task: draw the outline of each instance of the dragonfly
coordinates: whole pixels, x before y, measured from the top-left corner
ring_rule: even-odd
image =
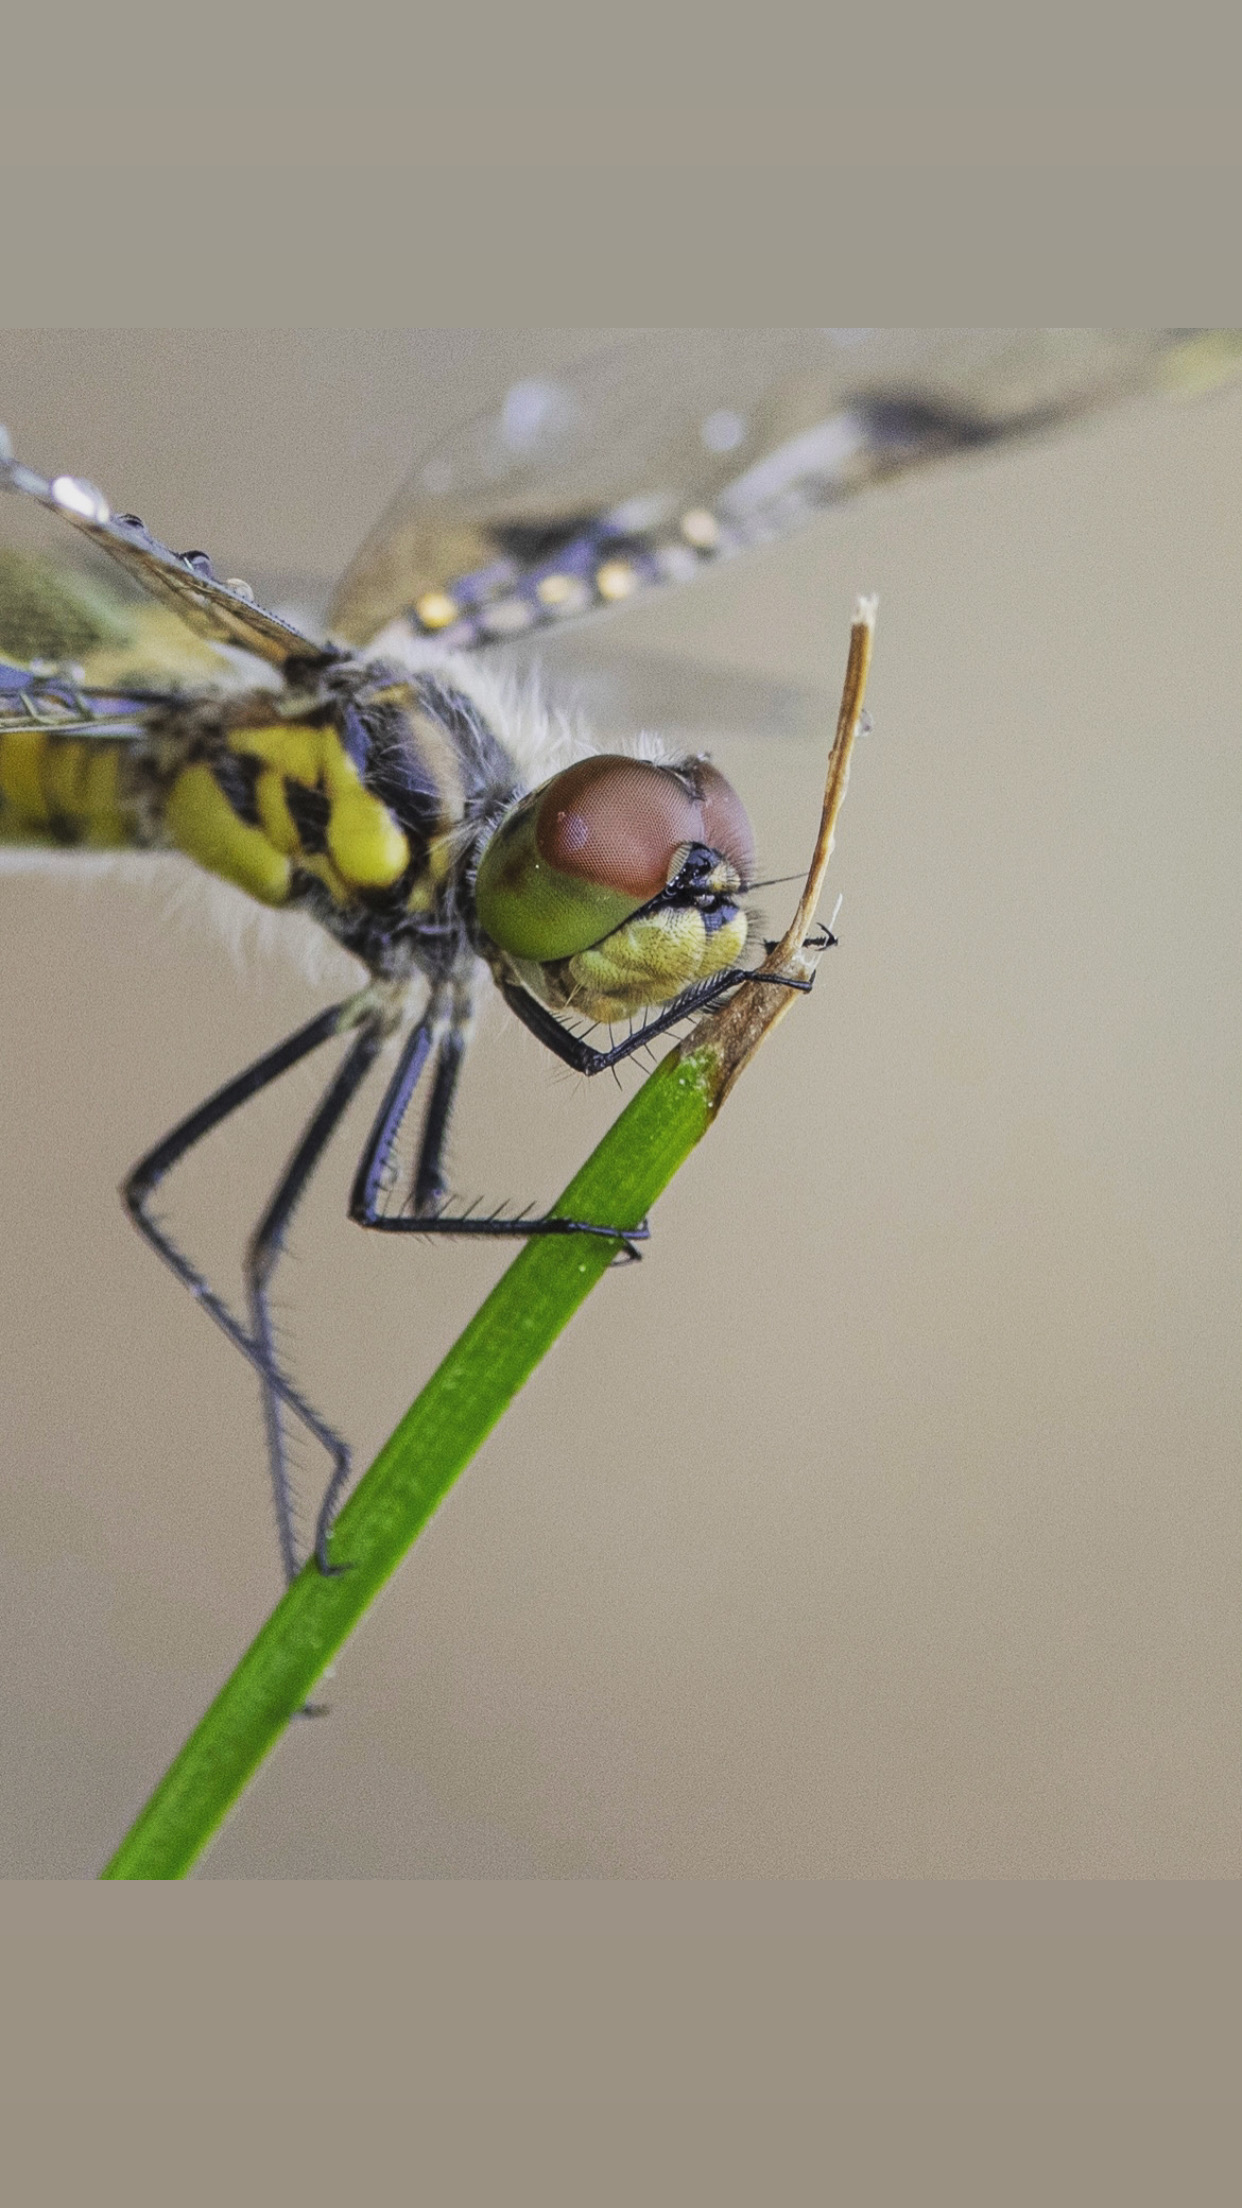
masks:
[[[629,1261],[649,1229],[453,1206],[445,1152],[479,989],[490,982],[515,1018],[561,1063],[587,1077],[617,1066],[756,977],[755,848],[745,805],[706,753],[651,742],[602,752],[504,679],[620,607],[685,584],[894,476],[1047,431],[1138,392],[1209,389],[1238,368],[1237,335],[1212,331],[945,331],[702,330],[647,332],[566,372],[522,381],[421,459],[317,617],[282,610],[196,549],[177,554],[85,479],[27,467],[0,432],[0,488],[55,514],[87,542],[85,567],[0,551],[0,843],[75,856],[121,851],[172,854],[275,912],[307,917],[355,958],[367,978],[227,1082],[143,1155],[122,1186],[123,1202],[140,1233],[257,1374],[282,1571],[290,1582],[304,1566],[290,1465],[290,1423],[314,1438],[329,1462],[309,1556],[332,1575],[331,1528],[350,1476],[350,1449],[281,1360],[272,1323],[272,1286],[293,1219],[330,1140],[387,1045],[397,1058],[355,1168],[348,1217],[374,1232],[466,1238],[602,1235]],[[158,1190],[187,1152],[296,1065],[335,1040],[345,1048],[246,1246],[244,1307],[219,1294],[153,1208]],[[632,658],[607,673],[609,711],[642,723],[670,670]],[[398,1146],[419,1097],[413,1172],[398,1173]],[[765,985],[808,988],[810,983],[768,974]]]

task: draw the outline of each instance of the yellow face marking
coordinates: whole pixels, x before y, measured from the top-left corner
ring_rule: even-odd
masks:
[[[567,963],[573,986],[571,1002],[586,1017],[600,1021],[614,1020],[669,1001],[694,984],[721,972],[738,961],[747,943],[748,923],[742,912],[709,934],[697,910],[669,908],[623,925],[598,945],[571,958]]]

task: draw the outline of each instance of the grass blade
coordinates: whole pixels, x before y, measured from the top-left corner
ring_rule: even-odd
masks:
[[[523,1248],[422,1391],[343,1509],[333,1532],[333,1554],[352,1568],[328,1580],[310,1564],[290,1587],[174,1761],[101,1875],[108,1879],[176,1879],[186,1876],[286,1724],[309,1700],[336,1652],[519,1389],[615,1257],[619,1245],[601,1237],[533,1240]],[[721,1102],[766,1033],[800,997],[776,986],[746,986],[658,1065],[552,1209],[562,1215],[621,1226],[638,1225],[705,1131]],[[827,859],[861,711],[869,657],[874,605],[860,600],[817,845],[807,886],[792,927],[761,970],[811,977],[816,954],[805,942]]]

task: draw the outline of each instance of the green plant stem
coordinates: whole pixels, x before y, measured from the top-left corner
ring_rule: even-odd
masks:
[[[532,1239],[500,1280],[384,1446],[336,1522],[333,1556],[351,1567],[331,1580],[309,1565],[287,1592],[167,1772],[102,1874],[107,1880],[184,1878],[289,1720],[308,1702],[336,1651],[541,1358],[617,1255],[618,1244],[601,1237]],[[656,1068],[552,1209],[562,1215],[622,1226],[637,1225],[709,1125],[720,1087],[720,1057],[709,1045],[671,1054]]]
[[[306,1705],[337,1649],[558,1334],[617,1255],[620,1244],[606,1237],[568,1236],[531,1240],[481,1307],[384,1447],[335,1524],[331,1553],[350,1568],[330,1580],[310,1564],[289,1590],[165,1775],[101,1876],[111,1879],[172,1879],[185,1877],[287,1722]],[[826,869],[863,707],[876,602],[861,598],[856,606],[837,732],[829,760],[820,826],[805,887],[792,923],[761,968],[659,1064],[552,1209],[559,1215],[626,1229],[638,1225],[701,1136],[763,1039],[800,997],[789,978],[809,986],[822,945],[807,941]]]

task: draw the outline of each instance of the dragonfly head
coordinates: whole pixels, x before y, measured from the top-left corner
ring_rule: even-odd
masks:
[[[672,1000],[687,988],[737,963],[747,944],[749,921],[739,902],[754,872],[753,836],[743,805],[725,778],[704,759],[669,767],[611,754],[579,761],[525,798],[503,819],[479,861],[475,894],[478,924],[501,965],[544,1003],[605,1023]]]

